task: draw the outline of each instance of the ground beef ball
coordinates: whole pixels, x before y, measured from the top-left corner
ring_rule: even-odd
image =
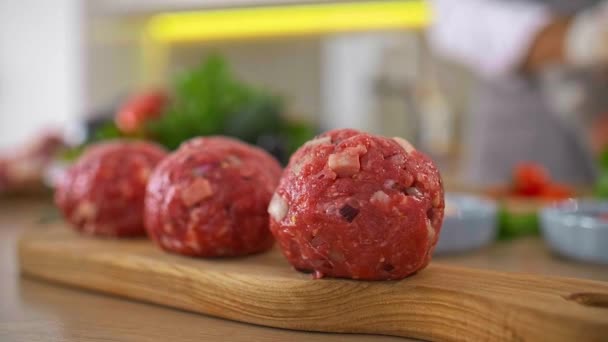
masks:
[[[236,154],[250,159],[252,163],[261,167],[261,168],[267,171],[259,174],[262,176],[270,178],[270,182],[278,182],[282,174],[282,168],[274,157],[262,149],[242,142],[236,139],[224,136],[209,136],[190,139],[181,145],[179,149],[187,149],[192,148],[202,150],[209,148],[222,148],[227,149],[227,153],[236,153]]]
[[[278,162],[264,151],[233,139],[221,137],[194,138],[185,143],[161,163],[152,175],[147,190],[145,206],[145,221],[148,234],[162,248],[167,251],[191,256],[214,257],[247,255],[269,249],[273,243],[273,237],[269,230],[267,208],[282,171]]]
[[[81,157],[67,172],[65,176],[58,184],[55,195],[55,202],[67,221],[71,223],[77,230],[94,235],[105,236],[141,236],[146,234],[143,225],[143,211],[145,190],[148,179],[154,168],[166,155],[165,150],[157,145],[145,142],[127,141],[113,141],[94,145],[88,148]]]
[[[292,156],[268,209],[271,216],[271,229],[283,253],[292,265],[298,270],[314,272],[314,278],[326,276],[371,280],[400,279],[419,271],[427,265],[438,238],[444,211],[444,193],[439,173],[432,161],[403,139],[380,137],[348,129],[327,132],[308,142]]]

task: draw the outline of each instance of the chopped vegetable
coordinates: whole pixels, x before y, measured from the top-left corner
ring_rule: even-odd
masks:
[[[568,198],[573,197],[574,191],[571,187],[561,184],[548,184],[541,190],[540,197],[547,200],[560,200]]]
[[[599,163],[600,172],[598,180],[596,184],[594,193],[596,197],[604,199],[608,199],[608,148],[606,148],[600,156]]]
[[[507,240],[519,237],[539,234],[539,219],[536,212],[511,212],[507,209],[503,207],[498,213],[499,235],[499,240]]]
[[[115,120],[116,125],[121,132],[128,134],[136,133],[142,129],[145,123],[161,115],[164,108],[168,101],[168,96],[162,91],[156,90],[134,95],[121,107],[117,113]]]
[[[598,198],[607,199],[608,199],[608,171],[603,171],[600,175],[595,187],[595,194]]]
[[[541,194],[545,186],[549,184],[550,180],[549,174],[545,168],[540,165],[532,163],[520,163],[514,170],[514,191],[517,195],[526,196],[537,196]]]
[[[552,180],[548,171],[542,165],[528,162],[517,165],[513,171],[513,181],[512,186],[507,192],[501,205],[501,209],[499,213],[499,239],[510,239],[522,236],[531,235],[537,235],[539,232],[539,222],[537,212],[540,207],[551,201],[555,201],[570,198],[575,196],[575,192],[573,188],[567,185],[556,183]]]
[[[547,170],[541,165],[533,163],[521,163],[514,169],[512,194],[518,196],[544,199],[547,200],[557,200],[569,198],[574,196],[574,190],[570,187],[566,185],[553,182]]]

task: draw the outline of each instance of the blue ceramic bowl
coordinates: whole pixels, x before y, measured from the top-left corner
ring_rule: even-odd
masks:
[[[564,256],[583,261],[608,264],[608,201],[603,202],[588,200],[569,200],[541,209],[541,228],[544,238],[552,250]]]
[[[447,194],[445,199],[446,203],[446,209],[443,224],[440,235],[439,241],[434,252],[437,254],[462,252],[479,248],[495,241],[497,233],[497,205],[492,201],[483,199],[477,196],[460,194]]]

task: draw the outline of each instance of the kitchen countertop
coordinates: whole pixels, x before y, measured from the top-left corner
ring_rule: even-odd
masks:
[[[54,212],[49,200],[20,198],[0,201],[0,341],[202,341],[212,340],[248,341],[407,341],[400,338],[359,335],[310,333],[270,328],[235,322],[95,293],[19,276],[16,254],[16,240],[25,229],[35,229],[33,224],[43,218],[53,216]],[[450,256],[437,256],[434,261],[464,266],[498,270],[576,277],[608,281],[608,266],[581,264],[553,256],[539,238],[526,238],[510,242],[498,243],[490,247],[472,253]]]

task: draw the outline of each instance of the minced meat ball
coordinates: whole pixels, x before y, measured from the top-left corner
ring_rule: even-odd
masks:
[[[292,265],[298,270],[314,272],[316,278],[327,276],[370,280],[401,279],[424,268],[430,260],[432,251],[437,242],[444,212],[444,193],[439,173],[433,162],[404,139],[380,137],[350,129],[329,131],[303,145],[291,158],[268,209],[271,216],[271,229],[283,253]]]

